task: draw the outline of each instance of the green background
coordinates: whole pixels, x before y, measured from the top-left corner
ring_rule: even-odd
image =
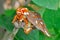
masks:
[[[32,0],[33,3],[42,8],[39,8],[42,10],[38,10],[35,12],[39,12],[37,13],[41,14],[42,17],[45,23],[48,30],[51,35],[51,37],[48,37],[45,35],[40,31],[36,29],[31,32],[30,34],[26,35],[23,30],[24,29],[20,29],[16,35],[14,39],[15,40],[60,40],[60,0]],[[12,10],[5,10],[4,14],[0,14],[0,25],[1,27],[6,29],[7,31],[12,32],[12,31],[14,27],[14,25],[12,23],[13,18],[15,14],[16,14],[14,9],[10,9]],[[29,7],[27,8],[32,10],[34,8]]]

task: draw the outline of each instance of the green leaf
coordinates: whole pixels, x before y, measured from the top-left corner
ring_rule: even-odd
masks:
[[[59,1],[59,9],[60,7],[60,0]]]
[[[0,16],[0,26],[2,26],[4,28],[8,31],[12,31],[13,30],[13,26],[12,22],[13,16],[7,17],[7,16],[3,14],[1,15]]]
[[[33,2],[39,6],[40,6],[50,9],[57,10],[58,8],[59,3],[58,5],[59,1],[60,0],[32,0]]]
[[[47,27],[50,34],[51,34],[51,38],[45,37],[45,40],[53,40],[57,39],[57,35],[59,34],[60,36],[59,32],[60,34],[59,30],[60,32],[60,20],[59,22],[60,18],[60,9],[56,10],[57,11],[46,9],[45,13],[43,15],[44,22],[46,23],[46,27]],[[59,39],[59,36],[58,37]]]
[[[15,37],[17,38],[17,40],[19,40],[21,37],[22,39],[23,40],[39,40],[39,31],[38,30],[34,30],[29,34],[28,35],[24,33],[24,30],[22,29],[21,28]]]
[[[11,10],[5,10],[5,15],[9,17],[10,16],[14,14],[15,12],[15,10],[13,9],[9,9]]]
[[[45,11],[45,8],[40,8],[40,9],[35,12],[38,12],[41,16],[42,18]]]
[[[58,34],[55,39],[56,40],[60,40],[60,37],[59,39],[60,35],[60,34]]]
[[[4,28],[8,31],[12,31],[14,27],[13,23],[12,25],[12,21],[14,17],[14,16],[16,13],[14,9],[9,9],[11,10],[5,10],[5,13],[0,15],[0,26],[2,26]]]

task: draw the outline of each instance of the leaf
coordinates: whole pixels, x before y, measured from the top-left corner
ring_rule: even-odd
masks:
[[[59,36],[60,38],[60,34],[57,35],[55,40],[60,40]]]
[[[9,17],[10,16],[14,14],[15,13],[16,13],[14,9],[9,9],[11,10],[5,10],[5,15]]]
[[[39,40],[39,31],[38,30],[34,30],[29,34],[28,35],[24,33],[24,30],[22,29],[21,28],[15,37],[17,37],[18,40],[21,38],[24,40]]]
[[[58,8],[59,3],[58,5],[59,1],[60,0],[32,0],[33,2],[39,6],[40,6],[50,9],[57,10]]]
[[[35,12],[38,12],[41,16],[42,18],[45,11],[45,8],[40,8],[40,9]]]
[[[60,0],[59,1],[59,9],[60,7]]]
[[[43,15],[44,22],[46,23],[46,27],[47,27],[50,34],[51,34],[51,38],[45,37],[45,40],[54,40],[58,38],[56,37],[59,33],[60,29],[60,20],[59,22],[60,18],[60,9],[56,10],[57,11],[46,9],[45,13]]]
[[[14,27],[13,23],[12,25],[12,21],[14,17],[14,16],[16,13],[14,9],[10,9],[12,10],[5,10],[3,15],[2,13],[0,16],[0,26],[1,26],[7,30],[8,31],[12,31]]]
[[[13,30],[13,26],[12,22],[13,16],[8,17],[3,14],[1,15],[0,16],[0,26],[1,26],[7,30],[8,31],[12,31]]]

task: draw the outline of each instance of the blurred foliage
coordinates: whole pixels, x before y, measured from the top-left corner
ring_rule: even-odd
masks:
[[[45,8],[57,10],[59,6],[58,4],[60,0],[32,0],[33,2],[39,6],[45,7]]]
[[[60,3],[60,1],[56,0],[32,0],[35,4],[43,8],[39,8],[41,9],[36,11],[37,13],[38,11],[39,15],[40,13],[45,23],[48,30],[51,35],[51,37],[50,38],[45,35],[40,31],[36,29],[31,32],[30,34],[26,35],[23,30],[24,29],[20,29],[18,33],[16,35],[14,39],[15,40],[60,40],[60,8],[58,6],[60,5],[59,1]],[[14,27],[14,25],[12,23],[13,18],[16,13],[15,10],[11,9],[12,10],[5,10],[5,13],[4,14],[0,14],[0,26],[4,28],[8,31],[12,32],[12,31]],[[33,8],[27,7],[28,9],[33,10]],[[58,3],[59,3],[59,4],[58,5]]]

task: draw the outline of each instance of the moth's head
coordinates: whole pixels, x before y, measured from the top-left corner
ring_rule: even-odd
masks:
[[[16,15],[22,15],[20,14],[26,15],[30,14],[28,12],[30,11],[26,8],[18,8],[16,13],[18,14]]]
[[[21,10],[22,14],[27,15],[29,14],[29,10],[26,8],[22,8]]]

